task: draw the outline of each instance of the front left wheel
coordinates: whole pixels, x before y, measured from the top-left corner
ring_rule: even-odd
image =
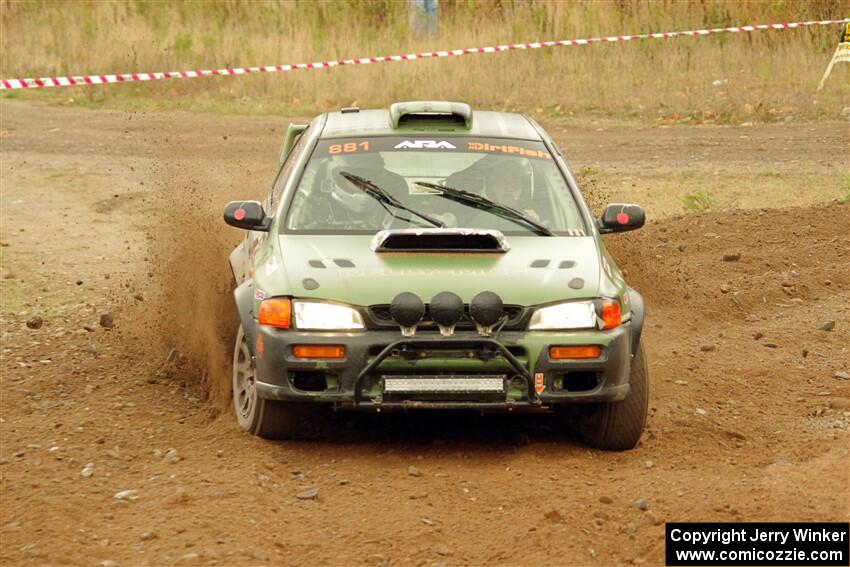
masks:
[[[649,372],[642,342],[638,347],[631,362],[629,385],[630,389],[625,399],[617,402],[598,403],[592,406],[592,411],[581,415],[578,421],[580,438],[588,445],[594,448],[615,451],[622,451],[632,449],[638,444],[647,420],[649,396]]]
[[[241,324],[236,337],[233,359],[233,368],[232,387],[234,412],[238,423],[243,430],[267,439],[290,439],[306,437],[309,423],[309,409],[304,404],[264,399],[259,397],[256,388],[256,370],[249,345]]]

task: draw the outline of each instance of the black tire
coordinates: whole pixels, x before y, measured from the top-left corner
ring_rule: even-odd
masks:
[[[630,374],[630,391],[623,401],[596,404],[594,409],[589,413],[579,416],[577,421],[579,436],[584,443],[594,448],[615,451],[622,451],[634,448],[639,441],[644,428],[648,411],[649,393],[649,373],[643,346],[640,344],[631,363]]]
[[[317,417],[314,412],[314,408],[302,403],[260,399],[259,412],[255,426],[251,433],[266,439],[282,440],[289,439],[311,439],[314,435],[313,430],[314,422]]]
[[[254,384],[256,371],[251,361],[250,352],[241,324],[237,333],[234,350],[232,374],[233,409],[239,426],[244,430],[267,439],[303,439],[312,436],[313,408],[301,403],[270,400],[259,398]]]

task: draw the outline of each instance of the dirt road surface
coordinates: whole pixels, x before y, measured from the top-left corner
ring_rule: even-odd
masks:
[[[632,284],[647,296],[649,315],[645,336],[651,368],[651,414],[639,448],[622,454],[590,450],[560,432],[547,416],[479,416],[467,414],[343,415],[328,421],[333,432],[314,442],[269,442],[240,432],[226,405],[226,368],[233,328],[225,255],[240,234],[219,221],[222,204],[230,198],[260,198],[270,184],[286,119],[87,111],[4,100],[0,133],[2,328],[0,439],[0,562],[4,565],[663,565],[664,521],[848,520],[850,413],[848,207],[806,192],[810,180],[832,180],[849,171],[847,123],[721,128],[586,130],[551,125],[576,169],[590,165],[612,176],[588,185],[592,202],[643,194],[650,200],[650,223],[643,231],[607,240]],[[765,194],[762,208],[663,218],[671,191],[710,189],[718,176],[760,190],[765,169],[798,186],[795,208],[778,208]]]

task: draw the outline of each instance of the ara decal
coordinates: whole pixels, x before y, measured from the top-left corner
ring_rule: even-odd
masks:
[[[405,140],[394,146],[394,149],[456,149],[456,146],[447,141],[427,140]]]

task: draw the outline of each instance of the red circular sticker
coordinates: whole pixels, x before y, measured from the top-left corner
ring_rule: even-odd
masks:
[[[616,220],[619,224],[624,225],[628,223],[629,221],[629,217],[626,213],[622,212],[621,212],[616,215]]]
[[[234,211],[233,215],[236,220],[242,220],[245,218],[246,214],[245,210],[242,208],[240,208],[235,211]]]

